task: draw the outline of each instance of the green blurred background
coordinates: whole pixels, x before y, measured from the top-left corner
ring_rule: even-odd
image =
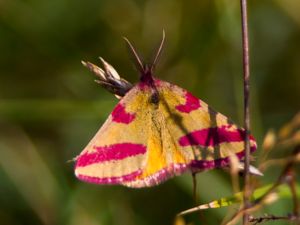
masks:
[[[70,225],[95,224],[149,225],[172,224],[176,213],[193,206],[192,189],[192,180],[189,174],[171,180],[157,187],[137,190],[116,186],[98,186],[80,182],[73,176],[73,163],[66,162],[79,154],[104,121],[117,102],[116,98],[97,85],[92,74],[80,64],[80,60],[87,60],[99,64],[98,55],[102,57],[114,66],[123,77],[134,83],[139,79],[127,54],[122,36],[128,37],[147,60],[161,39],[162,29],[166,30],[166,45],[155,76],[187,89],[242,126],[243,107],[240,21],[239,0],[202,0],[194,1],[172,0],[86,0],[0,0],[0,6],[0,225],[32,224],[66,224]],[[251,98],[252,130],[258,141],[259,149],[256,155],[260,154],[262,139],[269,128],[278,129],[300,110],[300,0],[274,0],[270,1],[249,1],[249,23],[251,44]],[[198,191],[202,203],[232,194],[230,176],[222,171],[210,171],[198,175]],[[220,224],[228,209],[212,209],[204,212],[200,219],[197,214],[185,218],[189,224]],[[265,212],[283,214],[291,211],[290,200],[284,200],[267,208]],[[274,181],[281,168],[276,168],[261,179],[262,184]],[[288,149],[273,156],[289,154]]]

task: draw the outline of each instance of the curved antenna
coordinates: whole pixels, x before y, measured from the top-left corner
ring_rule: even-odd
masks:
[[[164,47],[165,37],[165,32],[163,28],[162,39],[160,45],[158,49],[155,57],[151,66],[151,70],[153,70],[157,63],[162,51],[163,45]]]
[[[123,37],[123,38],[125,41],[127,45],[135,60],[135,64],[138,70],[142,73],[144,72],[144,66],[139,56],[133,46],[130,42],[126,37]]]

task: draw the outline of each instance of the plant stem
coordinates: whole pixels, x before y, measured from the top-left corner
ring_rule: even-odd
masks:
[[[197,180],[196,176],[197,174],[193,172],[192,174],[193,188],[193,197],[195,205],[199,204],[198,203],[197,190]]]
[[[250,206],[249,195],[250,197],[250,189],[249,185],[250,181],[249,167],[250,161],[250,143],[249,139],[250,127],[249,98],[250,84],[249,80],[250,76],[249,61],[249,49],[248,26],[247,4],[247,0],[240,0],[241,9],[242,25],[242,34],[243,56],[243,67],[244,89],[244,120],[245,138],[244,142],[245,148],[245,156],[244,179],[244,207],[247,208]],[[248,224],[249,218],[249,214],[245,211],[243,218],[243,225]]]

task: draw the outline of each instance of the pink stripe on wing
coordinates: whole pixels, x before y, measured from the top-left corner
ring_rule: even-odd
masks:
[[[77,175],[78,179],[79,179],[86,182],[98,184],[119,184],[125,182],[129,182],[133,181],[136,177],[140,175],[142,172],[140,169],[129,174],[121,176],[115,177],[96,177],[83,175],[79,174]]]
[[[76,167],[82,167],[93,164],[97,163],[101,163],[106,161],[117,160],[121,160],[125,158],[135,156],[139,154],[143,154],[146,152],[146,148],[144,145],[140,144],[124,143],[120,143],[122,144],[117,144],[101,147],[103,146],[94,146],[95,152],[86,152],[79,156],[79,157],[76,163]]]
[[[230,162],[230,157],[224,157],[226,158],[222,158],[214,160],[209,160],[211,161],[205,160],[193,160],[190,164],[191,167],[194,172],[201,170],[211,169],[218,168],[226,166],[228,166]],[[235,153],[236,157],[241,160],[244,157],[245,153],[243,149],[241,152]],[[251,153],[252,152],[256,150],[256,146],[252,146],[250,149]]]
[[[111,115],[112,115],[112,119],[114,122],[128,124],[132,122],[135,118],[135,114],[133,113],[128,113],[125,111],[125,107],[121,104],[119,103],[114,109]]]
[[[201,107],[200,104],[200,100],[192,95],[191,93],[187,92],[186,91],[185,97],[186,101],[185,104],[181,104],[176,106],[176,109],[181,112],[187,113],[191,113],[189,112],[199,109]]]
[[[184,136],[179,139],[179,144],[182,146],[188,146],[199,145],[207,147],[210,146],[215,146],[221,143],[226,142],[239,142],[244,140],[245,134],[244,130],[240,129],[232,130],[229,129],[231,128],[227,126],[224,126],[220,127],[216,127],[199,130],[194,131]],[[255,140],[254,139],[251,135],[250,138],[251,140]]]

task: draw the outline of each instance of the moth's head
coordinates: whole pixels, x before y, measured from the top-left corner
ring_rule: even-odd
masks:
[[[141,81],[152,80],[152,76],[155,68],[158,62],[159,57],[160,57],[165,40],[165,33],[163,29],[163,34],[162,39],[158,48],[156,51],[155,56],[151,63],[149,64],[146,63],[141,60],[141,58],[129,40],[125,37],[124,38],[124,39],[126,42],[130,53],[133,59],[134,64],[136,68],[140,73],[140,79]]]

